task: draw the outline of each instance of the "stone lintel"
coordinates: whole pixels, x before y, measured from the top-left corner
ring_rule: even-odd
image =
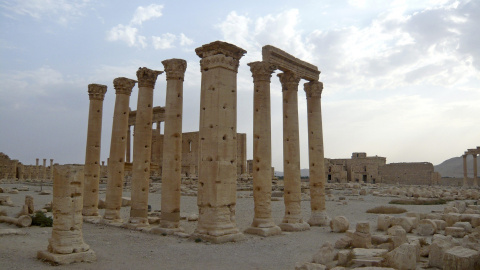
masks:
[[[153,114],[152,123],[160,122],[164,122],[165,118],[165,107],[157,106],[155,107],[153,107]],[[136,116],[136,112],[138,111],[130,111],[129,115],[128,124],[130,126],[135,126]]]
[[[202,45],[202,46],[195,49],[196,54],[201,58],[203,58],[214,55],[222,54],[228,57],[232,57],[236,60],[240,60],[240,59],[247,51],[241,48],[229,43],[221,41],[215,41],[208,44]]]
[[[317,67],[311,64],[301,60],[275,47],[270,45],[262,46],[262,56],[263,60],[272,64],[276,66],[281,70],[285,72],[287,71],[291,71],[295,73],[303,79],[310,81],[318,81],[320,72]]]

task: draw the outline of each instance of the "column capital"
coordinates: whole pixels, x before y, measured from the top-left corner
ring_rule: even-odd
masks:
[[[211,43],[207,44],[195,49],[196,53],[201,59],[200,61],[201,71],[206,71],[209,69],[218,67],[223,68],[237,72],[240,58],[246,53],[246,51],[232,44],[220,41],[216,41]]]
[[[164,66],[165,71],[166,75],[166,79],[168,80],[172,79],[173,80],[179,80],[183,81],[184,79],[185,72],[187,67],[187,63],[185,60],[181,59],[177,59],[173,58],[175,59],[170,59],[162,61],[162,63]]]
[[[133,88],[135,85],[137,81],[135,80],[123,77],[118,77],[113,80],[114,87],[116,91],[116,94],[122,94],[130,96]]]
[[[301,78],[295,74],[296,73],[290,71],[286,71],[277,75],[280,79],[280,81],[282,85],[282,91],[298,91],[298,85]]]
[[[269,63],[264,61],[256,61],[246,64],[251,67],[250,68],[254,82],[259,81],[264,81],[269,82],[273,72],[277,69],[275,65]]]
[[[159,75],[163,73],[163,71],[152,70],[145,67],[142,67],[138,69],[136,73],[138,81],[138,86],[141,87],[149,87],[154,88],[158,75]]]
[[[88,87],[89,100],[104,100],[105,93],[107,92],[107,87],[106,85],[96,84],[89,84]]]
[[[323,88],[323,83],[318,81],[311,81],[309,82],[304,84],[304,91],[305,89],[307,99],[312,98],[321,98],[321,96]]]

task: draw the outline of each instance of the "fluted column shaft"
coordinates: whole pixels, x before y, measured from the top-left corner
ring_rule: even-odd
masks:
[[[104,97],[107,90],[107,86],[98,84],[88,84],[88,90],[90,102],[89,111],[88,126],[86,147],[85,168],[85,183],[84,188],[83,211],[83,216],[98,216],[98,194],[100,174],[100,162],[101,138],[103,103]]]
[[[148,200],[151,158],[152,136],[153,98],[153,92],[157,76],[163,72],[147,69],[149,68],[140,68],[137,72],[138,86],[139,90],[138,97],[134,139],[131,192],[131,206],[129,223],[141,226],[148,225]]]
[[[266,62],[257,61],[248,64],[252,73],[254,85],[253,137],[253,169],[252,173],[253,177],[254,215],[253,221],[250,228],[245,231],[247,233],[256,234],[264,236],[279,234],[281,230],[274,222],[272,217],[271,208],[272,172],[271,171],[272,160],[271,147],[271,114],[270,91],[270,82],[272,74],[276,67]]]
[[[322,226],[327,225],[328,218],[325,212],[325,185],[326,181],[325,177],[324,158],[323,133],[321,107],[321,96],[323,88],[323,83],[316,81],[312,81],[303,85],[306,93],[307,102],[308,128],[309,163],[310,191],[311,216],[308,223],[313,226]]]
[[[467,155],[465,154],[461,157],[463,157],[463,171],[464,175],[463,182],[463,186],[466,187],[467,185],[467,163],[466,158],[467,160]]]
[[[309,228],[309,225],[303,221],[301,210],[301,185],[300,162],[299,135],[298,108],[298,86],[300,78],[292,72],[288,71],[278,75],[282,84],[283,106],[283,147],[284,169],[284,192],[285,214],[282,223],[279,225],[282,230],[289,231],[305,230]]]
[[[132,90],[136,82],[137,81],[123,77],[115,78],[113,82],[116,93],[115,103],[112,127],[112,131],[110,149],[110,154],[108,162],[107,172],[107,182],[106,199],[105,203],[106,207],[104,217],[105,220],[121,221],[120,211],[122,204],[122,200],[125,160],[125,153],[127,137],[129,110],[129,103]]]
[[[182,161],[182,124],[183,102],[183,82],[187,64],[185,60],[179,59],[169,59],[162,62],[165,69],[167,84],[165,107],[164,137],[163,142],[162,188],[161,191],[161,218],[160,227],[167,228],[178,228],[180,220],[181,175]],[[158,122],[157,127],[159,133],[160,131],[160,125]]]
[[[196,48],[196,53],[201,59],[200,63],[202,75],[201,88],[200,121],[199,134],[200,138],[199,153],[199,167],[197,204],[199,209],[199,217],[195,233],[197,237],[214,242],[220,242],[233,241],[243,236],[236,226],[235,217],[237,166],[236,111],[237,99],[237,72],[240,59],[246,51],[231,44],[218,41]]]
[[[128,125],[127,137],[126,154],[126,162],[130,163],[131,161],[131,127],[132,126]]]

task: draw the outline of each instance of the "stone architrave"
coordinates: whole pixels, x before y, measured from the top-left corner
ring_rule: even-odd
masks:
[[[463,157],[463,171],[464,175],[463,182],[463,186],[466,187],[467,185],[467,163],[466,158],[467,160],[467,155],[465,154],[461,157]]]
[[[138,69],[137,73],[138,87],[139,90],[135,123],[135,130],[133,152],[132,177],[131,182],[131,206],[129,222],[129,226],[137,227],[148,226],[148,199],[151,161],[152,133],[153,105],[153,98],[154,88],[158,75],[164,72],[149,69],[144,67]]]
[[[477,154],[473,154],[473,168],[474,172],[472,173],[474,173],[473,178],[473,185],[476,187],[478,187],[478,183],[477,168]]]
[[[161,200],[161,217],[159,229],[161,232],[169,234],[179,231],[184,231],[180,226],[180,209],[181,187],[182,151],[182,124],[183,102],[183,85],[184,77],[187,66],[187,62],[182,59],[171,59],[162,61],[166,75],[167,85],[165,105],[165,117],[164,128],[163,151],[162,179]],[[158,132],[160,132],[160,122],[157,123]]]
[[[49,173],[50,175],[49,177],[52,182],[53,180],[53,159],[50,159],[50,169]]]
[[[46,168],[46,159],[43,159],[43,163],[42,174],[42,181],[45,181],[47,179]]]
[[[272,175],[271,170],[272,157],[271,150],[271,115],[270,92],[270,82],[272,74],[276,67],[270,63],[258,61],[249,64],[254,83],[254,95],[253,150],[253,184],[254,206],[254,216],[252,224],[245,232],[246,233],[268,236],[280,234],[281,230],[274,222],[272,217],[271,208]]]
[[[196,230],[192,236],[193,237],[216,243],[241,240],[245,237],[237,228],[235,220],[236,194],[237,164],[236,114],[237,82],[237,73],[240,59],[247,51],[226,42],[216,41],[196,49],[197,55],[201,58],[200,63],[202,75],[201,89],[199,137],[200,137],[199,153],[198,192],[197,203],[199,210],[199,216]]]
[[[67,165],[63,166],[56,166],[54,170],[53,191],[53,199],[52,203],[53,209],[53,223],[52,234],[46,251],[39,251],[36,258],[59,264],[68,264],[76,262],[91,262],[96,260],[95,252],[89,248],[89,245],[84,242],[82,231],[83,222],[82,218],[84,173],[83,166],[75,165]]]
[[[103,111],[103,102],[105,94],[107,90],[107,86],[98,84],[88,84],[88,92],[90,101],[89,112],[87,138],[86,146],[85,169],[84,199],[83,202],[83,216],[95,217],[99,217],[98,208],[98,201],[99,199],[98,194],[100,174],[100,162],[101,140],[102,117]]]
[[[284,193],[285,215],[282,222],[279,226],[283,231],[298,231],[307,230],[310,228],[309,224],[303,221],[301,210],[301,185],[300,162],[299,135],[298,108],[298,86],[300,79],[295,73],[287,71],[278,75],[282,84],[283,104],[283,147],[284,169]]]
[[[125,155],[127,136],[130,98],[132,90],[137,81],[123,77],[115,78],[113,82],[116,93],[111,139],[109,160],[107,170],[108,170],[107,185],[104,220],[115,222],[122,222],[120,211],[122,204],[123,183],[124,179]]]
[[[316,81],[312,81],[303,85],[306,93],[307,100],[308,122],[309,165],[311,208],[311,216],[308,222],[311,226],[324,226],[328,225],[328,217],[325,210],[325,187],[326,181],[325,176],[324,157],[323,136],[321,107],[321,96],[323,88],[323,83]]]

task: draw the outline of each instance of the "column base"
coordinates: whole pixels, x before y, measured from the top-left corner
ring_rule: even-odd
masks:
[[[89,223],[97,224],[98,223],[102,220],[102,217],[100,216],[83,216],[83,221]]]
[[[58,254],[52,253],[48,251],[38,251],[37,254],[37,258],[41,260],[51,262],[57,264],[64,265],[73,263],[78,262],[92,262],[96,261],[96,255],[94,251],[93,250],[90,250],[82,252],[67,254]]]
[[[150,225],[148,221],[148,218],[136,217],[130,217],[128,223],[124,223],[122,227],[130,229],[139,230],[145,231],[150,229]]]
[[[274,226],[272,227],[263,228],[259,227],[250,227],[245,230],[244,233],[257,235],[265,237],[277,235],[281,234],[282,231],[280,227],[276,226]]]
[[[308,219],[308,224],[311,226],[329,226],[330,219],[327,214],[326,211],[313,211],[309,220]]]
[[[150,233],[164,235],[172,235],[178,233],[183,233],[184,231],[183,227],[171,228],[155,227],[150,230]]]
[[[120,227],[124,225],[124,223],[123,219],[108,219],[102,218],[99,223],[113,226]]]
[[[196,232],[192,234],[190,238],[196,241],[198,239],[216,244],[230,242],[236,242],[244,240],[245,238],[244,234],[239,232],[239,233],[228,234],[224,235],[215,236],[206,234],[198,233],[196,233]]]
[[[304,222],[299,222],[297,223],[281,223],[278,225],[281,229],[283,231],[303,231],[308,230],[310,229],[310,225],[308,223]]]

